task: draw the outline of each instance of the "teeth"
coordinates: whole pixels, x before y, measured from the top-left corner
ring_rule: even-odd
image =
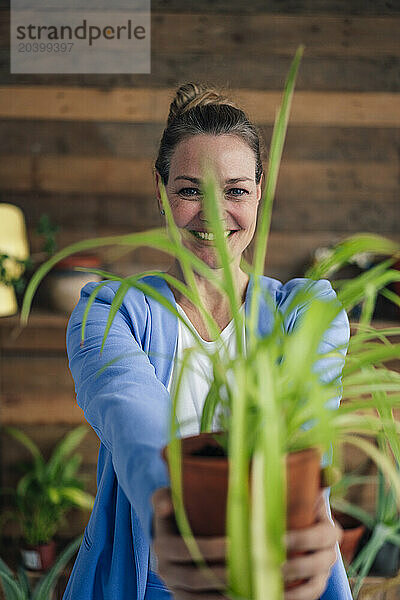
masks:
[[[212,241],[216,238],[215,237],[213,233],[201,232],[192,230],[191,233],[196,237],[200,239]],[[228,230],[224,232],[224,237],[227,238],[230,233],[230,230]]]

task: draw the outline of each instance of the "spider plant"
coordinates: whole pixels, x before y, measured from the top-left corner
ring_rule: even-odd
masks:
[[[394,255],[358,277],[353,283],[339,280],[333,283],[339,291],[339,298],[345,297],[346,288],[353,292],[360,282],[364,288],[363,297],[363,309],[359,322],[355,324],[356,332],[350,343],[349,360],[353,355],[353,350],[363,351],[364,356],[376,352],[376,357],[359,368],[365,379],[370,378],[372,385],[369,390],[371,412],[379,415],[383,427],[382,432],[377,434],[376,441],[380,451],[393,470],[400,471],[400,446],[397,423],[392,410],[396,403],[396,393],[398,389],[395,383],[392,389],[380,389],[377,383],[381,375],[396,382],[399,377],[398,373],[382,367],[385,361],[383,345],[388,349],[394,348],[393,358],[400,358],[400,352],[387,338],[400,335],[400,327],[381,329],[375,329],[370,325],[378,292],[400,307],[400,297],[384,287],[399,279],[396,269],[390,269],[398,252],[393,242],[379,236],[364,234],[352,238],[337,246],[332,256],[317,263],[306,274],[312,277],[323,277],[328,271],[331,275],[352,258],[346,248],[346,243],[351,240],[356,255],[365,251],[370,252],[374,255]],[[341,498],[334,500],[335,508],[357,519],[369,529],[370,536],[348,568],[349,575],[355,577],[354,592],[355,598],[359,594],[363,581],[369,573],[377,555],[387,542],[400,546],[399,504],[395,489],[388,482],[382,470],[378,467],[376,480],[377,486],[375,514],[373,516],[360,507]],[[349,485],[368,483],[372,478],[364,476],[358,477],[349,476],[348,481]],[[354,296],[348,307],[349,311],[357,302]],[[346,384],[346,368],[343,379]],[[383,352],[381,362],[379,352]],[[357,296],[361,297],[359,289]],[[349,300],[351,294],[347,293]]]
[[[11,517],[19,521],[25,543],[35,546],[50,542],[62,523],[65,522],[65,515],[73,507],[78,507],[85,510],[92,510],[94,501],[93,496],[84,491],[82,476],[76,475],[83,458],[79,453],[72,453],[88,431],[86,424],[75,428],[66,434],[55,447],[49,460],[46,462],[38,446],[22,431],[13,427],[3,427],[2,431],[13,437],[29,451],[32,457],[32,461],[21,465],[24,472],[17,485],[16,489],[2,488],[0,492],[10,494],[15,502],[15,507],[12,511],[8,511],[2,516],[1,523]]]
[[[333,500],[332,505],[338,510],[353,517],[366,526],[367,530],[361,541],[358,552],[348,569],[349,575],[355,578],[354,589],[354,595],[357,597],[365,577],[369,574],[387,574],[394,569],[397,574],[399,563],[398,553],[393,555],[392,547],[400,547],[400,529],[399,510],[395,492],[388,484],[382,471],[378,467],[377,476],[348,475],[343,477],[342,481],[347,481],[347,485],[364,484],[372,482],[377,484],[376,499],[374,514],[372,514],[361,507],[346,500],[343,493]],[[386,435],[382,434],[378,436],[377,442],[381,452],[385,454],[399,471],[399,442],[397,429],[392,411],[385,401],[383,407],[378,396],[375,404],[376,409],[381,416],[385,413],[386,429]],[[384,559],[387,573],[374,572],[375,562],[380,555],[382,556],[380,570]],[[393,560],[388,564],[388,552]],[[388,551],[385,556],[381,553]]]
[[[5,600],[52,600],[53,594],[59,575],[77,550],[84,536],[80,536],[68,544],[68,545],[59,556],[52,568],[44,575],[39,579],[33,590],[25,570],[21,567],[18,568],[17,574],[14,574],[4,561],[0,557],[0,578],[1,584],[4,594]]]
[[[300,46],[293,60],[285,86],[282,102],[277,114],[271,142],[268,174],[256,234],[254,260],[252,266],[242,260],[243,268],[252,275],[254,285],[248,318],[239,311],[239,300],[233,277],[217,199],[217,185],[211,165],[205,163],[203,188],[204,210],[214,236],[216,250],[224,278],[218,279],[212,269],[184,247],[181,233],[175,225],[164,187],[159,185],[168,227],[132,234],[87,240],[72,245],[58,252],[35,273],[26,291],[21,315],[22,323],[26,323],[33,295],[39,283],[56,262],[72,253],[104,245],[149,246],[168,253],[180,261],[185,283],[164,272],[149,271],[124,278],[104,271],[90,270],[106,279],[94,289],[88,300],[82,324],[82,345],[87,317],[98,291],[111,279],[120,283],[111,306],[102,344],[102,350],[114,318],[131,286],[157,300],[191,330],[172,304],[164,296],[143,280],[143,275],[157,275],[179,291],[199,309],[213,339],[218,338],[220,333],[216,322],[203,306],[196,284],[196,273],[208,278],[218,290],[228,298],[236,333],[237,355],[234,361],[227,360],[223,342],[220,351],[207,354],[212,363],[214,377],[201,417],[201,431],[210,431],[213,419],[220,408],[220,423],[225,432],[229,464],[229,481],[227,510],[228,572],[227,594],[231,597],[252,600],[281,600],[283,596],[281,566],[285,558],[283,539],[286,523],[286,481],[285,458],[289,453],[315,447],[325,456],[339,442],[346,441],[362,449],[375,460],[391,484],[400,506],[400,479],[388,457],[373,445],[367,436],[385,435],[389,421],[386,413],[378,416],[370,413],[374,405],[373,393],[380,391],[383,406],[390,408],[400,402],[400,376],[383,365],[399,353],[399,346],[390,341],[391,331],[381,332],[382,345],[372,343],[373,329],[367,322],[377,291],[400,277],[399,272],[389,268],[396,258],[387,261],[356,279],[343,283],[335,300],[316,300],[313,280],[320,278],[317,268],[284,311],[278,311],[269,295],[261,290],[260,277],[263,273],[274,196],[297,71],[303,50]],[[190,357],[190,349],[184,356],[175,388],[173,392],[168,453],[172,494],[178,525],[193,556],[199,565],[206,569],[185,513],[182,496],[181,465],[181,449],[176,412],[182,375]],[[323,336],[340,312],[362,301],[363,307],[359,331],[350,344],[341,382],[340,375],[348,342],[335,349],[324,347]],[[392,256],[399,252],[398,244],[381,237],[364,234],[342,241],[330,259],[333,265],[359,251],[360,246],[379,246]],[[267,337],[258,335],[257,324],[261,298],[268,305],[273,315],[273,329]],[[296,306],[303,317],[294,331],[286,331],[285,319]],[[332,410],[341,391],[348,401],[337,410]],[[246,346],[242,342],[242,327],[246,325]],[[252,465],[251,492],[249,484],[250,461]],[[198,350],[207,352],[200,343],[195,342]]]

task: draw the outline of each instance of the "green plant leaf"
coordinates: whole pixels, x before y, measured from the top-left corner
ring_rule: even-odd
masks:
[[[68,456],[81,442],[87,434],[89,430],[86,425],[81,425],[68,432],[56,446],[47,464],[46,470],[50,481],[53,480],[58,470],[62,467],[64,468],[67,463],[65,461]]]
[[[35,589],[32,596],[32,600],[49,600],[54,589],[58,578],[60,574],[68,562],[76,552],[83,540],[83,534],[73,540],[61,553],[52,567],[40,580]]]
[[[43,457],[40,451],[38,446],[22,431],[13,427],[3,427],[3,431],[4,431],[10,435],[16,440],[22,444],[32,454],[33,458],[43,462]]]
[[[21,510],[21,503],[28,501],[28,504],[30,504],[29,496],[30,494],[30,489],[35,486],[36,488],[36,496],[44,492],[43,488],[37,478],[36,472],[29,472],[19,480],[16,490],[17,501]]]
[[[24,596],[26,599],[30,598],[31,592],[31,588],[30,583],[25,570],[24,569],[21,565],[19,565],[17,571],[18,580],[21,588],[23,590]]]
[[[11,570],[0,557],[0,578],[1,582],[4,592],[6,600],[28,600],[28,596],[25,596],[24,593],[23,588],[21,588],[15,580],[14,575]]]
[[[83,457],[80,453],[76,453],[66,460],[64,465],[63,472],[63,478],[62,478],[64,482],[70,481],[75,475],[79,469],[82,463]],[[81,477],[82,479],[82,474]]]
[[[375,521],[373,517],[366,511],[360,507],[345,500],[341,498],[332,497],[330,500],[331,507],[336,510],[351,516],[356,519],[362,523],[367,527],[371,529],[374,527]]]
[[[72,504],[83,509],[92,510],[94,503],[94,499],[92,495],[81,490],[77,488],[71,487],[64,487],[59,489],[60,498],[61,497],[67,500]]]
[[[306,271],[305,276],[313,279],[317,279],[329,277],[340,268],[349,262],[355,255],[363,252],[367,252],[379,255],[394,255],[400,251],[400,245],[394,241],[380,235],[369,233],[358,233],[342,241],[332,248],[332,253],[328,257],[318,261]]]
[[[271,218],[272,208],[283,149],[297,74],[304,49],[304,46],[300,45],[291,64],[286,81],[282,101],[274,125],[269,153],[268,171],[264,195],[261,206],[261,213],[255,235],[255,248],[253,266],[254,284],[250,308],[249,331],[249,348],[253,346],[256,334],[256,325],[258,318],[260,288],[259,277],[264,271],[265,257]]]
[[[30,452],[34,459],[36,474],[39,480],[42,480],[44,475],[44,467],[45,465],[43,457],[37,445],[22,431],[10,426],[6,426],[8,427],[3,427],[3,431],[7,433],[13,437],[18,441]]]

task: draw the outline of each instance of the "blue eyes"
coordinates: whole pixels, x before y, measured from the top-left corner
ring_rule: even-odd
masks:
[[[198,195],[201,195],[200,189],[187,187],[186,188],[182,188],[179,192],[179,194],[184,196],[186,197]],[[249,193],[248,191],[242,188],[232,188],[228,191],[228,195],[230,195],[234,197],[239,198]],[[239,192],[241,192],[239,194],[235,193],[233,193],[234,191]]]

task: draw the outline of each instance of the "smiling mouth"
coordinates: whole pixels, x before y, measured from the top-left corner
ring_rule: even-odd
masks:
[[[214,241],[215,237],[213,233],[209,232],[202,232],[193,230],[189,230],[190,233],[197,239],[204,241]],[[224,232],[224,234],[225,238],[232,237],[232,235],[238,230],[228,230]]]

